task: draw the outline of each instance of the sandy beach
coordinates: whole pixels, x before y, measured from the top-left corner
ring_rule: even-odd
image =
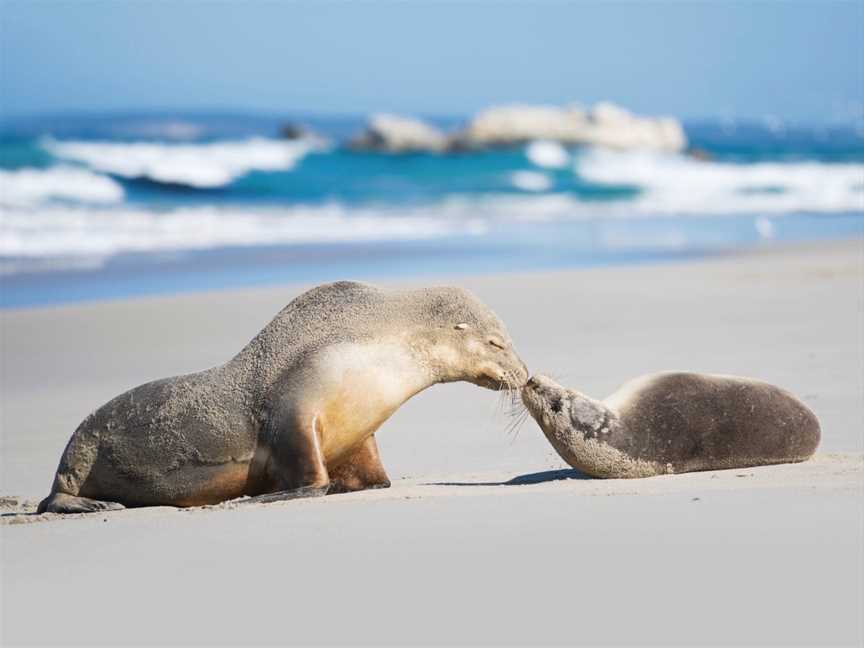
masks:
[[[864,245],[858,240],[719,256],[694,262],[545,273],[414,279],[397,285],[452,283],[472,289],[502,317],[528,367],[601,399],[636,375],[668,369],[747,375],[783,386],[801,397],[822,420],[823,440],[814,460],[803,464],[626,480],[592,481],[567,468],[530,419],[512,436],[497,394],[467,384],[437,386],[410,400],[376,435],[394,486],[386,490],[264,505],[229,505],[185,510],[154,508],[84,516],[26,515],[48,491],[61,451],[78,422],[110,397],[148,380],[212,367],[230,358],[306,285],[0,312],[2,320],[2,589],[3,644],[335,644],[400,645],[452,643],[618,645],[861,645],[864,601],[864,458]]]

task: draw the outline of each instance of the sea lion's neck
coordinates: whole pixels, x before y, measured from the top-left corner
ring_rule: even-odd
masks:
[[[569,397],[570,418],[574,431],[586,441],[592,439],[603,440],[603,436],[611,433],[617,424],[618,418],[615,412],[608,407],[604,403],[579,392],[571,391]]]
[[[327,462],[337,462],[348,452],[373,433],[407,400],[434,382],[401,345],[381,341],[373,344],[344,343],[335,345],[321,352],[314,362],[315,382],[303,386],[303,405],[316,414],[322,429],[326,431],[321,443],[322,451]]]
[[[399,341],[384,339],[372,342],[335,344],[319,354],[315,361],[320,384],[331,383],[342,388],[349,387],[371,399],[380,401],[383,406],[388,403],[395,408],[422,390],[438,382],[435,376]]]
[[[283,342],[278,331],[269,330],[277,327],[270,325],[225,366],[225,370],[232,375],[235,383],[252,393],[265,394],[276,384],[294,372],[304,371],[309,363],[314,363],[316,375],[329,377],[324,382],[339,383],[344,380],[356,382],[355,378],[360,376],[386,391],[388,400],[395,400],[400,404],[420,391],[442,380],[438,373],[429,365],[423,341],[416,342],[404,334],[386,334],[325,343],[320,347],[306,350]]]
[[[658,467],[652,462],[636,459],[626,454],[616,445],[625,429],[625,424],[617,411],[604,402],[598,401],[578,392],[570,392],[569,405],[569,425],[560,425],[543,426],[544,433],[561,456],[573,466],[587,474],[597,477],[643,477],[658,474]]]
[[[618,415],[601,402],[574,390],[541,393],[540,398],[529,398],[526,403],[549,441],[559,454],[573,466],[589,474],[597,474],[597,466],[608,463],[607,450],[615,452],[606,442],[619,425]]]

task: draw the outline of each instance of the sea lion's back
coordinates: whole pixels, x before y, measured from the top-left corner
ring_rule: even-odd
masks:
[[[799,461],[813,455],[821,435],[818,420],[809,408],[787,391],[768,383],[743,377],[683,372],[666,372],[642,377],[627,384],[604,402],[620,411],[628,431],[622,442],[631,456],[672,464],[676,472],[682,471]]]

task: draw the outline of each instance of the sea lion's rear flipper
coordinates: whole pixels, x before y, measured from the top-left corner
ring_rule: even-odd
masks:
[[[40,503],[37,509],[37,513],[81,513],[100,512],[124,509],[125,506],[116,502],[104,501],[75,496],[64,493],[56,492],[51,494]]]

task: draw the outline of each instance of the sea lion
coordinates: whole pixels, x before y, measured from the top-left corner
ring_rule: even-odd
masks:
[[[317,287],[292,300],[233,360],[206,371],[149,382],[117,396],[86,418],[73,434],[61,458],[50,495],[39,504],[39,512],[88,512],[133,506],[166,505],[182,507],[216,503],[243,496],[262,501],[389,486],[373,434],[402,403],[433,384],[464,380],[490,389],[519,388],[529,377],[503,324],[492,311],[468,291],[452,287],[389,291],[360,283],[343,281]]]
[[[643,376],[627,383],[601,402],[574,390],[566,389],[544,375],[533,376],[521,390],[523,402],[559,455],[571,466],[591,476],[605,478],[634,478],[673,473],[734,468],[803,461],[813,455],[820,439],[820,425],[812,411],[790,393],[767,383],[740,377],[679,372],[665,372]]]

